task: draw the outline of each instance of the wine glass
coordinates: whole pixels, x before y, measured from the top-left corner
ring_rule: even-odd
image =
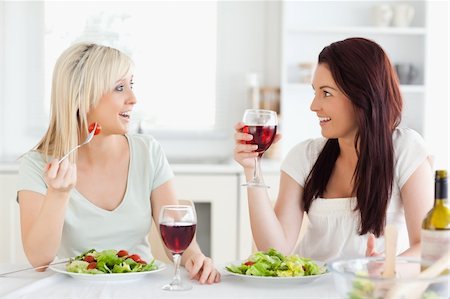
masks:
[[[192,205],[166,205],[161,208],[159,220],[160,233],[163,241],[167,249],[172,253],[175,266],[175,273],[171,283],[163,286],[162,290],[179,291],[188,290],[192,288],[192,285],[187,283],[182,282],[180,274],[180,266],[181,256],[188,247],[192,241],[196,230],[196,226],[197,220],[195,211]]]
[[[256,151],[259,155],[255,157],[255,167],[252,179],[242,186],[269,188],[263,181],[261,174],[261,159],[264,153],[270,146],[275,138],[277,127],[277,115],[275,111],[258,109],[247,109],[244,113],[243,120],[244,126],[241,132],[253,135],[253,139],[244,143],[258,145]]]

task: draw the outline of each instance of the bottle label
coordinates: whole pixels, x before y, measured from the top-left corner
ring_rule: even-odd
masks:
[[[422,259],[428,261],[433,262],[437,260],[441,257],[446,253],[450,251],[450,230],[428,230],[422,229],[421,254]]]

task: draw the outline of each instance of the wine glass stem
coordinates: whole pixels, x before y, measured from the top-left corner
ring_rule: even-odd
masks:
[[[256,157],[255,158],[255,167],[254,169],[253,180],[259,182],[261,181],[261,159],[259,155]]]
[[[180,285],[181,283],[180,269],[181,255],[179,254],[173,254],[173,259],[175,267],[175,271],[172,283],[170,284],[173,285]]]

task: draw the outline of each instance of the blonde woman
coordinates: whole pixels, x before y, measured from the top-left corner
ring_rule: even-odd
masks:
[[[128,56],[116,49],[95,44],[80,43],[72,46],[62,53],[54,67],[51,101],[51,120],[48,130],[35,149],[28,152],[21,159],[18,198],[20,207],[23,247],[28,259],[33,266],[48,265],[56,256],[65,257],[75,256],[90,248],[103,249],[125,249],[138,254],[144,259],[151,259],[151,250],[146,237],[151,227],[151,217],[158,223],[159,211],[163,205],[178,204],[172,183],[173,174],[160,145],[150,136],[127,134],[130,121],[130,114],[137,101],[133,92],[133,64]],[[214,283],[221,279],[210,258],[204,257],[195,239],[183,255],[182,262],[192,278],[196,279],[201,283]],[[80,148],[59,164],[58,159],[87,138],[89,123],[101,123],[101,132],[89,143]]]

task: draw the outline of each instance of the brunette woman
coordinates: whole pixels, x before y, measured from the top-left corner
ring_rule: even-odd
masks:
[[[264,250],[273,247],[287,254],[295,252],[301,255],[324,261],[339,258],[346,258],[379,254],[384,249],[383,230],[386,224],[398,226],[398,253],[404,255],[419,255],[421,221],[433,203],[433,176],[424,142],[420,135],[411,129],[397,127],[401,121],[402,101],[398,79],[386,54],[377,43],[363,38],[351,38],[330,44],[320,53],[312,84],[315,94],[310,108],[317,116],[323,138],[305,140],[291,150],[282,164],[278,198],[274,210],[264,188],[248,188],[248,200],[253,237],[259,250]],[[252,176],[256,146],[244,143],[253,137],[240,131],[244,124],[240,123],[236,125],[234,159],[243,166],[247,179]],[[304,213],[308,214],[309,222],[304,237],[296,247]]]

